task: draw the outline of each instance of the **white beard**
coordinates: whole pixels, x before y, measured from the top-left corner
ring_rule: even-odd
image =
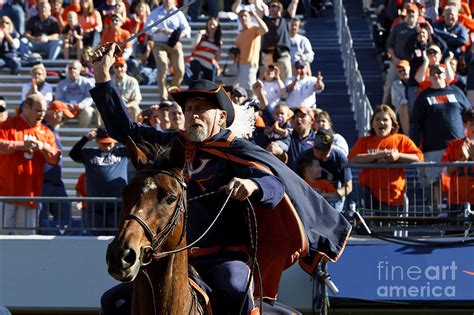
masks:
[[[192,129],[188,130],[188,135],[192,142],[201,142],[207,139],[208,137],[208,133],[207,126],[203,125],[203,126],[191,128]]]

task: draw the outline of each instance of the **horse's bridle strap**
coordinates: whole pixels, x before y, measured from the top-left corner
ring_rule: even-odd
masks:
[[[148,225],[143,219],[136,215],[132,214],[128,214],[124,216],[122,220],[127,220],[129,219],[134,220],[140,224],[144,230],[148,239],[149,239],[152,251],[155,252],[162,244],[170,233],[173,231],[177,224],[179,218],[183,212],[186,212],[185,197],[185,191],[187,187],[185,183],[179,176],[172,172],[163,170],[161,170],[156,173],[159,174],[164,174],[174,178],[178,182],[182,188],[182,192],[179,198],[178,203],[172,217],[168,223],[163,230],[156,234],[155,235]],[[183,237],[185,227],[183,227],[179,242],[180,243]]]

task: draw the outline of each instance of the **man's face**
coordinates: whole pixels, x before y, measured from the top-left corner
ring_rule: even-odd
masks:
[[[45,119],[48,124],[53,127],[56,125],[61,124],[65,119],[64,113],[62,111],[58,110],[54,110],[48,109],[45,115]]]
[[[69,78],[73,81],[77,80],[80,74],[80,73],[82,66],[77,62],[73,62],[68,65],[68,74]]]
[[[445,25],[449,28],[454,26],[458,20],[458,15],[455,11],[448,9],[443,12],[444,22],[445,20]]]
[[[297,134],[297,135],[302,136],[310,130],[312,122],[312,120],[311,116],[300,111],[297,111],[294,116],[293,118],[294,132],[298,133]]]
[[[277,3],[271,3],[269,7],[269,15],[272,17],[276,17],[280,15],[280,5]]]
[[[246,11],[240,11],[238,17],[239,15],[239,20],[242,25],[248,26],[252,23],[251,21],[250,14]]]
[[[418,18],[419,14],[418,11],[412,10],[413,9],[410,9],[406,10],[407,14],[406,12],[405,22],[410,25],[413,25],[417,23]]]
[[[50,2],[45,1],[41,1],[38,5],[38,12],[40,16],[45,17],[49,17],[51,14],[51,7],[49,3]]]
[[[160,123],[167,124],[170,122],[169,113],[169,106],[160,106],[158,110],[157,109],[157,114],[160,121]]]
[[[432,84],[432,87],[437,88],[441,88],[445,87],[446,83],[445,82],[446,79],[445,70],[441,67],[438,68],[430,69],[430,78],[429,78]]]
[[[292,20],[290,26],[290,28],[291,32],[295,34],[298,33],[300,26],[300,22],[296,21],[297,20]]]
[[[27,120],[31,125],[37,125],[41,123],[45,116],[47,108],[47,103],[45,99],[41,97],[30,106],[31,105],[25,104],[25,105],[23,109],[23,114]]]
[[[112,150],[115,146],[115,142],[108,142],[106,143],[98,143],[98,149],[102,152],[108,152],[112,151]]]
[[[409,76],[409,67],[398,67],[397,70],[400,80],[404,81],[408,80]]]
[[[126,65],[122,64],[116,64],[113,66],[113,70],[116,76],[116,77],[120,78],[120,79],[124,77],[125,74],[127,69],[126,70]]]
[[[176,130],[183,129],[184,129],[184,124],[185,118],[184,120],[184,115],[180,106],[179,106],[174,105],[170,107],[169,113],[171,125],[171,128]]]
[[[216,105],[206,100],[199,98],[191,98],[186,102],[184,114],[185,116],[185,128],[192,142],[201,142],[218,133],[225,121],[226,117],[226,113],[216,108]]]
[[[322,151],[318,149],[313,148],[313,156],[317,159],[321,161],[323,161],[327,159],[330,155],[330,150]]]

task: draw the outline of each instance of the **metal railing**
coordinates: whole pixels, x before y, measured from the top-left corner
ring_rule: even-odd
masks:
[[[467,235],[471,234],[471,225],[474,220],[474,213],[469,202],[468,194],[471,183],[468,175],[474,172],[474,162],[455,162],[445,163],[427,162],[423,163],[409,163],[379,164],[375,163],[357,164],[344,164],[343,168],[350,168],[353,174],[352,182],[353,189],[345,205],[345,211],[350,212],[356,211],[376,229],[393,231],[403,229],[405,235],[416,233],[421,235],[442,234],[458,232]],[[388,180],[397,170],[401,170],[405,180],[404,192],[398,196],[393,188],[393,183]],[[446,172],[448,166],[455,166],[459,169],[449,177]],[[363,185],[359,182],[360,176],[362,171],[366,172]],[[450,183],[457,187],[449,187]],[[393,204],[391,200],[398,200]]]
[[[348,91],[350,98],[351,106],[359,135],[360,136],[366,135],[370,129],[370,119],[373,112],[372,107],[365,91],[365,84],[359,69],[355,52],[353,46],[353,42],[351,32],[348,26],[348,20],[345,9],[342,3],[342,0],[333,1],[334,6],[336,23],[338,30],[339,43],[341,47],[342,58],[345,71],[346,83],[348,87]]]
[[[0,197],[0,234],[33,234],[56,235],[113,235],[117,229],[120,219],[121,199],[112,197]]]

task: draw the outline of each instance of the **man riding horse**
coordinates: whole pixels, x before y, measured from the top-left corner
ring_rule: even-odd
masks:
[[[303,268],[312,274],[320,258],[335,261],[341,254],[350,232],[350,226],[345,219],[332,208],[316,193],[274,156],[245,140],[235,137],[226,127],[233,123],[235,114],[233,104],[222,86],[206,80],[195,80],[187,90],[170,89],[170,95],[184,110],[186,131],[164,132],[132,122],[121,98],[112,85],[109,71],[115,60],[113,53],[116,48],[112,47],[101,47],[97,52],[100,59],[94,63],[96,87],[90,91],[110,135],[121,143],[126,143],[129,136],[136,142],[145,141],[162,145],[170,145],[175,141],[181,141],[185,144],[188,198],[220,190],[226,192],[190,202],[187,235],[188,243],[197,239],[211,223],[230,194],[231,199],[215,225],[189,252],[189,260],[203,279],[212,289],[213,294],[212,307],[214,314],[237,313],[240,309],[246,290],[249,274],[248,257],[249,234],[244,201],[248,198],[257,209],[259,225],[259,254],[258,259],[262,273],[263,292],[258,292],[265,297],[276,298],[280,277],[283,270],[299,259]],[[254,309],[253,294],[249,292],[242,312],[249,315]],[[115,303],[113,290],[107,294],[109,300],[103,299],[103,311]],[[272,246],[265,245],[265,240],[272,242]]]

